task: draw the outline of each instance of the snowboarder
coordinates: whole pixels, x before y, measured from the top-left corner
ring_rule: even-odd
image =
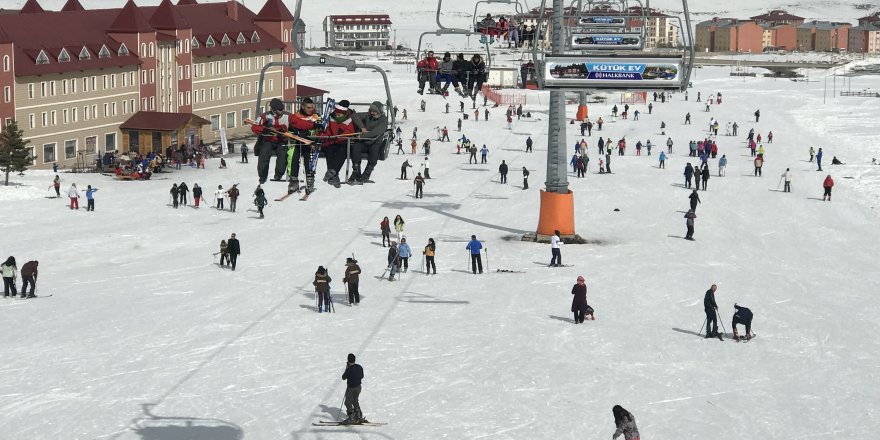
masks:
[[[383,111],[383,104],[378,101],[373,101],[366,113],[355,113],[352,119],[356,128],[364,135],[351,145],[351,158],[352,174],[348,179],[348,183],[356,185],[373,182],[370,178],[379,159],[384,143],[382,135],[388,127],[388,118]],[[361,172],[361,160],[362,152],[367,152],[367,166]]]
[[[90,184],[89,186],[88,184],[86,192],[87,202],[87,211],[94,211],[94,193],[99,190],[96,188],[92,188]]]
[[[17,296],[16,279],[17,265],[14,257],[10,256],[0,267],[0,274],[2,274],[4,285],[4,298],[10,296],[10,291],[13,298]]]
[[[732,322],[733,336],[735,340],[740,340],[737,328],[738,323],[745,326],[746,334],[741,338],[748,341],[752,338],[751,325],[753,317],[753,314],[751,310],[745,307],[739,306],[735,303],[734,307],[735,311]]]
[[[481,251],[483,247],[480,241],[477,240],[475,235],[471,235],[471,241],[467,244],[466,249],[470,251],[472,271],[475,275],[478,269],[480,274],[484,273],[483,272],[481,257]]]
[[[433,268],[433,273],[437,275],[435,261],[436,246],[435,242],[433,238],[429,238],[428,243],[425,247],[423,251],[423,255],[425,256],[425,274],[428,275],[431,273],[431,269]]]
[[[818,166],[817,172],[818,171],[822,171],[821,163],[823,154],[823,151],[821,147],[820,147],[817,152],[815,158],[816,156],[816,162]]]
[[[359,287],[359,277],[361,269],[358,265],[356,260],[352,258],[347,258],[346,263],[345,275],[342,282],[347,283],[348,287],[349,304],[359,304],[360,299],[358,285]]]
[[[241,253],[240,248],[240,243],[236,238],[236,234],[232,233],[230,238],[227,243],[227,249],[229,262],[233,271],[235,270],[238,255]]]
[[[562,265],[561,260],[561,247],[563,243],[560,232],[559,230],[555,230],[553,234],[550,239],[551,249],[551,261],[549,265],[551,267],[559,267]]]
[[[235,212],[236,207],[237,199],[240,194],[240,192],[237,187],[237,184],[233,184],[233,185],[227,192],[230,202],[230,211]]]
[[[200,200],[202,197],[202,188],[196,183],[195,183],[192,190],[193,194],[194,201],[194,205],[197,209],[199,206]]]
[[[38,274],[38,261],[33,261],[29,261],[22,266],[21,271],[22,281],[21,298],[35,298],[35,284]],[[30,285],[30,291],[28,294],[27,291],[28,285]]]
[[[500,183],[505,184],[507,183],[507,180],[508,166],[505,161],[506,160],[502,160],[502,164],[499,165],[500,181]]]
[[[263,213],[264,208],[268,203],[267,199],[266,199],[264,190],[258,184],[258,186],[254,193],[255,198],[254,203],[257,208],[260,217],[258,218],[263,219],[264,217],[264,211]]]
[[[408,261],[411,256],[411,248],[407,243],[405,237],[402,237],[397,249],[398,253],[399,261],[399,270],[405,274],[408,270]]]
[[[387,257],[388,268],[390,272],[389,277],[389,281],[394,281],[394,277],[397,273],[399,269],[399,257],[397,245],[397,242],[393,241],[390,244],[388,252]]]
[[[319,266],[314,276],[313,285],[315,287],[315,291],[318,298],[318,312],[330,312],[330,282],[333,281],[323,266]]]
[[[380,229],[382,237],[382,247],[386,247],[385,243],[388,242],[389,246],[391,242],[390,237],[390,223],[388,218],[386,215],[380,223]]]
[[[625,440],[639,440],[640,435],[633,415],[619,405],[615,405],[612,410],[614,418],[616,429],[612,439],[613,440],[617,439],[621,435],[623,435]]]
[[[576,284],[573,287],[571,293],[573,296],[571,308],[571,312],[573,312],[574,322],[576,324],[584,323],[585,315],[591,315],[591,320],[595,320],[594,312],[593,308],[588,305],[587,298],[587,287],[583,276],[578,276]]]
[[[694,210],[690,210],[683,216],[686,220],[687,231],[685,239],[693,241],[694,240],[693,236],[694,232],[694,221],[696,217]]]
[[[78,201],[80,197],[78,190],[75,183],[72,183],[68,191],[68,196],[70,200],[70,208],[71,210],[75,209],[79,209]]]
[[[823,182],[824,193],[823,197],[823,201],[828,200],[826,201],[831,201],[831,194],[834,183],[833,179],[832,179],[831,175],[827,175]]]
[[[344,425],[368,423],[363,416],[359,403],[359,395],[362,389],[362,381],[364,377],[363,368],[355,362],[356,358],[354,354],[349,353],[347,357],[346,368],[344,373],[341,378],[347,381],[344,401],[346,408],[347,418],[340,423]]]
[[[717,289],[717,285],[713,284],[704,296],[704,309],[706,316],[706,333],[705,338],[717,337],[722,340],[723,340],[722,336],[718,333],[717,310],[717,305],[715,299],[715,293]]]
[[[784,187],[783,192],[790,192],[791,176],[790,168],[787,168],[785,172],[781,174],[781,180],[785,181],[784,182]]]
[[[529,170],[525,167],[523,167],[523,190],[529,189],[528,188],[528,184]]]
[[[223,190],[222,185],[218,185],[218,189],[215,193],[216,205],[215,209],[222,210],[224,209],[224,201],[225,193]]]
[[[690,205],[690,209],[691,211],[695,212],[697,205],[701,203],[698,193],[696,189],[695,188],[689,196]]]

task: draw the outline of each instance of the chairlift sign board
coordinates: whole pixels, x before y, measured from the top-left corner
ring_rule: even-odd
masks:
[[[624,27],[626,23],[626,18],[621,16],[584,16],[579,18],[578,25],[592,27]]]
[[[603,34],[573,34],[571,37],[571,48],[578,50],[638,50],[642,48],[642,38],[640,34],[634,33],[607,33]]]
[[[682,58],[678,56],[648,57],[636,58],[614,57],[547,57],[544,66],[544,87],[548,89],[621,89],[639,88],[644,89],[668,89],[680,87],[682,79]]]

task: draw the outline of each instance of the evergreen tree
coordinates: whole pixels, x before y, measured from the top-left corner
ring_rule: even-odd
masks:
[[[30,149],[26,147],[31,141],[23,139],[23,131],[18,128],[17,122],[13,120],[0,132],[0,171],[5,172],[5,185],[9,185],[9,173],[14,172],[23,173],[31,164],[34,159],[30,154]]]

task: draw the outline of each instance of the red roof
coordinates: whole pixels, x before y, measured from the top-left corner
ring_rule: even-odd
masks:
[[[392,24],[389,15],[385,14],[367,14],[365,15],[332,15],[328,18],[335,24],[351,23],[366,24]]]
[[[83,10],[85,9],[80,3],[78,0],[67,0],[67,1],[63,7],[62,7],[61,11],[72,11]]]
[[[39,4],[36,0],[27,0],[20,11],[21,14],[40,13],[44,12],[44,10]]]
[[[133,0],[129,0],[119,13],[114,21],[107,30],[107,32],[122,33],[139,33],[152,31],[152,28]]]
[[[328,93],[328,91],[321,89],[307,86],[303,85],[297,84],[296,89],[296,96],[319,96]]]
[[[292,21],[294,18],[287,7],[284,4],[282,0],[267,0],[265,4],[256,17],[256,20],[261,21]]]
[[[804,20],[804,18],[790,14],[785,11],[781,10],[772,10],[765,14],[749,17],[753,20],[770,21],[779,21],[784,20],[791,21]]]
[[[159,131],[175,131],[185,126],[192,120],[193,123],[200,125],[206,125],[211,123],[207,120],[191,113],[152,112],[144,111],[139,111],[119,126],[120,129],[152,130]]]
[[[177,4],[178,5],[194,5],[198,4],[197,0],[179,0]]]
[[[178,13],[176,8],[172,5],[171,0],[163,0],[152,15],[149,21],[149,23],[153,28],[166,30],[179,29],[185,29],[190,27],[189,23]]]

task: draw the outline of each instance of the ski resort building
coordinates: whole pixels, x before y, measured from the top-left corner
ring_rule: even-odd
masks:
[[[848,51],[853,52],[875,54],[880,53],[880,12],[876,12],[868,16],[863,17],[858,20],[859,25],[850,29],[848,33],[848,42],[847,47]]]
[[[821,52],[846,50],[848,41],[848,32],[852,25],[849,23],[845,23],[821,21],[811,21],[811,22],[797,26],[797,49],[801,51],[817,51]]]
[[[323,23],[323,28],[325,35],[325,47],[335,49],[385,49],[390,47],[390,27],[392,23],[388,14],[369,14],[367,15],[331,15],[326,17]]]
[[[45,11],[36,0],[28,0],[19,12],[0,15],[0,125],[16,120],[33,148],[36,168],[47,168],[56,162],[63,167],[92,162],[106,151],[134,152],[163,151],[169,144],[197,144],[203,140],[208,143],[218,140],[221,128],[230,136],[249,131],[242,121],[253,115],[260,71],[266,63],[289,60],[295,55],[291,40],[294,18],[282,0],[267,0],[256,14],[235,0],[204,4],[197,0],[164,0],[157,6],[142,7],[130,0],[121,8],[87,10],[76,0],[69,0],[60,11]],[[294,70],[275,68],[266,73],[264,99],[278,97],[292,102],[298,93]],[[169,117],[152,113],[177,114]]]

